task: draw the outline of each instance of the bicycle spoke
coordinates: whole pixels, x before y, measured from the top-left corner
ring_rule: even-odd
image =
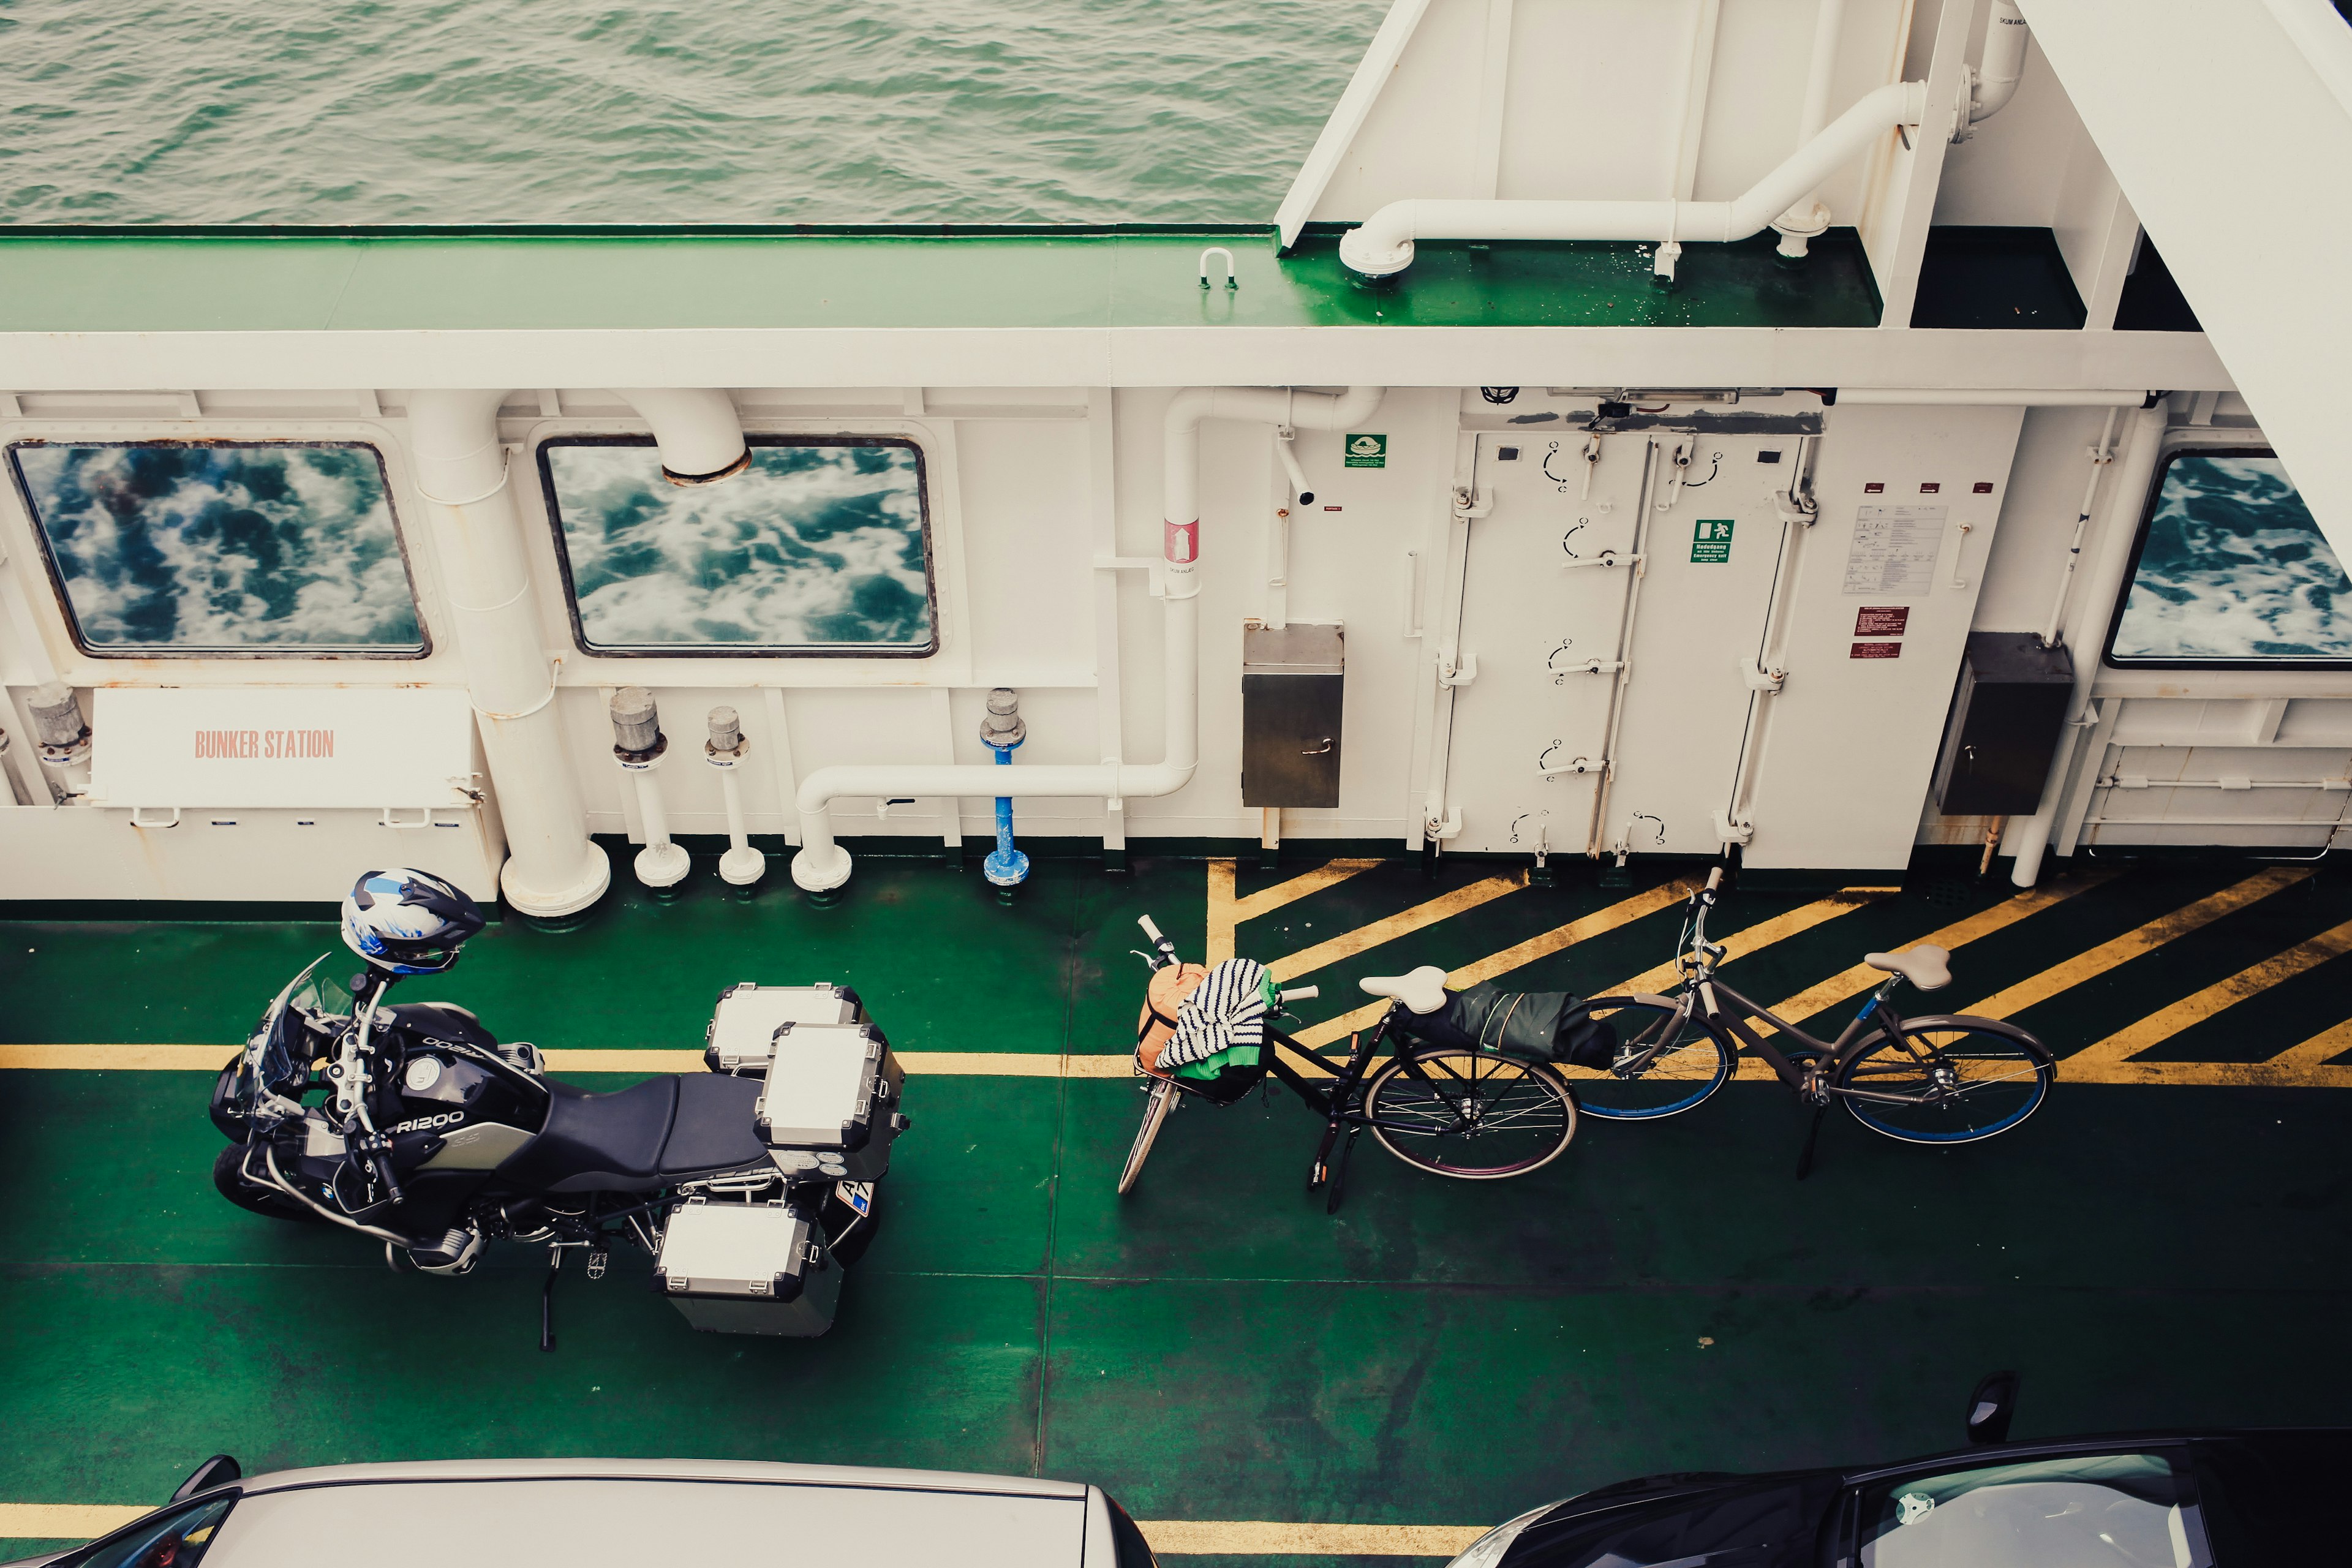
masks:
[[[1734,1061],[1729,1047],[1698,1019],[1685,1015],[1678,1005],[1603,999],[1592,1003],[1590,1016],[1614,1035],[1614,1047],[1609,1067],[1562,1066],[1559,1072],[1573,1083],[1583,1112],[1607,1119],[1646,1120],[1690,1110],[1714,1093],[1731,1075]]]
[[[1367,1109],[1375,1134],[1391,1152],[1410,1163],[1450,1176],[1488,1177],[1513,1174],[1548,1163],[1572,1137],[1576,1109],[1550,1070],[1512,1059],[1450,1048],[1419,1052],[1411,1061],[1421,1076],[1406,1073],[1402,1060],[1381,1076],[1367,1097]]]
[[[1897,1039],[1878,1043],[1843,1069],[1833,1089],[1854,1118],[1883,1134],[1914,1142],[1961,1142],[1990,1136],[2019,1124],[2037,1108],[2049,1089],[2053,1066],[2046,1051],[1995,1029],[1944,1026],[1908,1031]]]

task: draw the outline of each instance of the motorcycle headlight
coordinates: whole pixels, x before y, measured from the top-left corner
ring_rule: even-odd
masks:
[[[1448,1568],[1496,1568],[1513,1542],[1528,1527],[1557,1507],[1558,1503],[1548,1503],[1499,1525],[1480,1537],[1448,1564]]]

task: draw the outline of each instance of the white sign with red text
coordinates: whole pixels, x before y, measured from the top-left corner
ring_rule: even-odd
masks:
[[[463,690],[414,689],[98,688],[92,699],[92,799],[111,806],[418,808],[471,805],[483,781],[474,776],[473,720],[468,697]]]

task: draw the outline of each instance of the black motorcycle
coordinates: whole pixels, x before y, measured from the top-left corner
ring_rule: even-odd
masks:
[[[616,1243],[656,1254],[656,1280],[698,1327],[762,1333],[815,1333],[830,1323],[839,1269],[860,1257],[875,1227],[875,1187],[896,1134],[910,1123],[897,1107],[902,1077],[879,1031],[861,1022],[850,1040],[827,1042],[836,1064],[819,1077],[840,1091],[813,1110],[800,1054],[707,1052],[709,1073],[662,1075],[611,1093],[592,1093],[545,1075],[542,1053],[532,1044],[500,1044],[467,1010],[445,1001],[390,1005],[384,995],[398,978],[371,965],[340,986],[321,977],[322,955],[284,988],[213,1088],[211,1119],[233,1144],[215,1161],[215,1184],[233,1203],[270,1218],[333,1224],[383,1241],[388,1264],[446,1276],[470,1272],[492,1239],[550,1247],[550,1288],[565,1249],[583,1249],[590,1278],[600,1277]],[[743,1266],[699,1249],[690,1277],[664,1254],[676,1215],[691,1205],[697,1221],[727,1219]],[[748,1298],[757,1310],[730,1321],[728,1301]],[[823,987],[845,999],[844,1013],[863,1017],[853,992]]]

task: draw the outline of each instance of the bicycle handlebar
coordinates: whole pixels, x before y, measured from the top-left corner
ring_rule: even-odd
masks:
[[[1706,885],[1706,891],[1714,892],[1719,889],[1723,875],[1723,869],[1719,865],[1711,868]]]
[[[1138,923],[1148,938],[1156,944],[1166,940],[1150,917],[1147,914],[1139,917]]]
[[[1286,1004],[1294,1001],[1317,999],[1319,995],[1319,988],[1316,986],[1289,988],[1277,993],[1276,1002]]]

